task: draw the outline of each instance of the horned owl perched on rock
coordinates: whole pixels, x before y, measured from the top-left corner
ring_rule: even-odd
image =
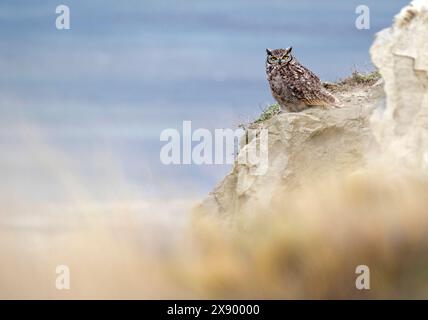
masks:
[[[291,112],[298,112],[313,106],[337,106],[337,99],[323,87],[319,78],[312,72],[300,64],[291,53],[292,47],[285,49],[274,49],[276,50],[267,49],[266,71],[272,94],[283,110]]]

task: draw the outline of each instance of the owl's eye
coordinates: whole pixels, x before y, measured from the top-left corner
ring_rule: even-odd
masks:
[[[276,62],[278,59],[278,58],[274,56],[270,56],[272,57],[269,57],[269,62],[272,63]]]
[[[285,56],[284,55],[282,59],[286,60],[290,58],[288,57],[290,56],[286,55]]]

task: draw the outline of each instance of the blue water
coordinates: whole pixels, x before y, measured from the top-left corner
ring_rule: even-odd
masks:
[[[0,6],[0,169],[4,199],[23,194],[39,199],[60,199],[67,191],[57,172],[63,165],[82,178],[82,184],[101,197],[110,197],[123,189],[121,180],[113,179],[107,164],[111,162],[120,172],[129,189],[143,196],[171,196],[202,195],[209,191],[230,168],[226,166],[163,166],[159,160],[159,133],[166,128],[181,128],[182,120],[192,120],[194,128],[235,128],[239,124],[257,117],[261,108],[272,101],[264,73],[265,48],[293,46],[295,55],[325,80],[335,80],[349,74],[355,66],[362,70],[371,68],[368,50],[376,32],[390,25],[393,17],[408,0],[325,0],[321,1],[239,0],[166,0],[124,1],[102,0],[81,1],[73,0],[63,1],[71,8],[71,30],[59,31],[55,28],[55,7],[63,2],[2,0]],[[361,3],[371,8],[371,30],[355,29],[355,8]],[[34,140],[60,153],[51,155],[35,145]]]

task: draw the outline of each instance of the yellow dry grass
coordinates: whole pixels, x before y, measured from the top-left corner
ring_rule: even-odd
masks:
[[[71,228],[56,228],[55,224],[45,229],[2,228],[0,236],[0,298],[47,298],[58,299],[93,298],[97,299],[126,298],[132,299],[155,298],[270,298],[274,299],[329,298],[427,298],[428,222],[428,182],[413,175],[391,176],[371,171],[361,171],[287,193],[279,190],[273,205],[267,211],[254,208],[254,212],[241,212],[230,218],[207,216],[195,212],[188,225],[177,230],[158,228],[148,225],[136,217],[137,212],[116,208],[117,212],[104,217],[101,212],[86,209],[81,214],[85,219],[68,219],[65,224]],[[71,289],[62,291],[55,288],[55,267],[61,264],[69,265],[71,273]],[[355,270],[357,265],[366,265],[370,267],[371,290],[362,291],[355,289]]]

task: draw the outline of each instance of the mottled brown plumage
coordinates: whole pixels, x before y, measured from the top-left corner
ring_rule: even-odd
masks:
[[[277,49],[273,50],[267,49],[266,71],[272,94],[283,110],[291,112],[298,112],[314,106],[337,106],[337,99],[323,87],[319,78],[312,72],[300,64],[291,53],[292,47],[285,49]]]

